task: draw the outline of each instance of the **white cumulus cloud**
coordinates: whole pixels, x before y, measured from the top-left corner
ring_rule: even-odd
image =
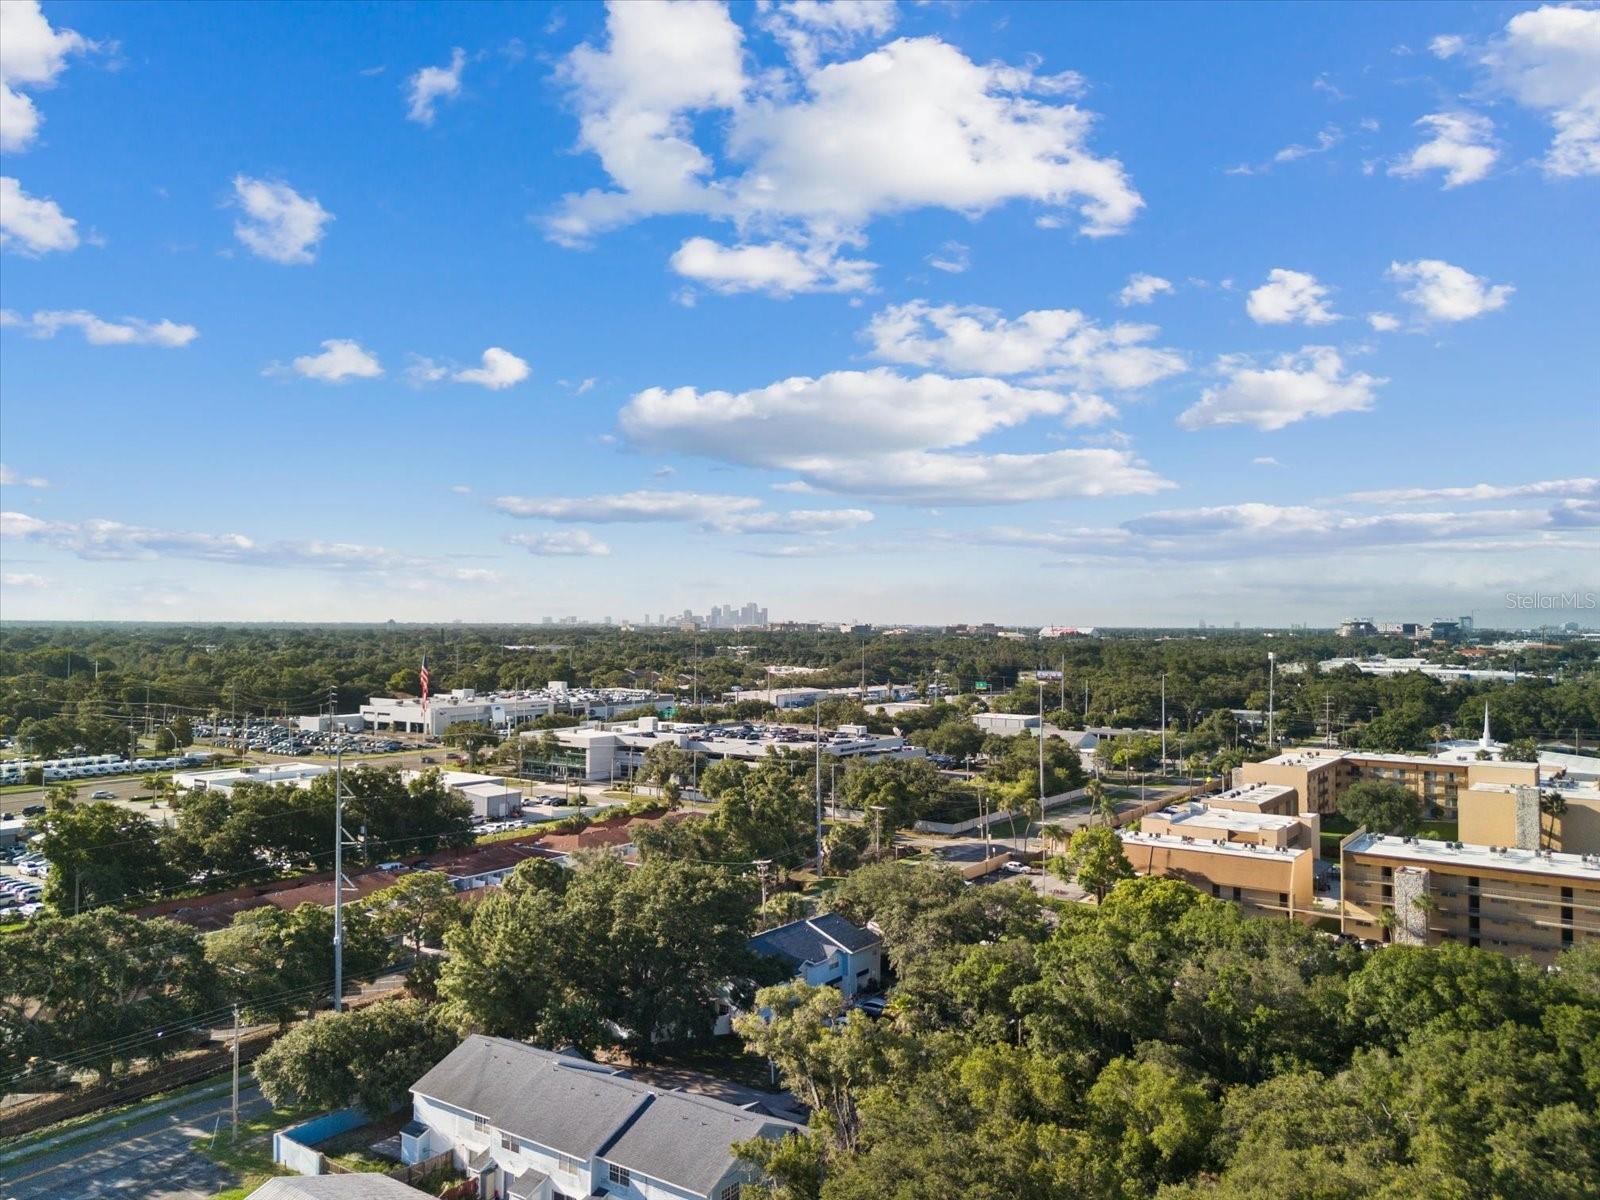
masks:
[[[431,127],[435,119],[437,106],[441,100],[454,99],[460,94],[462,75],[466,61],[465,51],[458,47],[453,49],[449,66],[445,67],[430,66],[421,69],[409,77],[406,83],[408,102],[407,120]]]
[[[670,259],[671,268],[680,275],[722,293],[763,292],[777,296],[808,292],[841,292],[869,289],[875,263],[841,257],[836,247],[796,245],[774,242],[726,246],[698,235],[685,240]]]
[[[50,310],[35,312],[30,319],[12,316],[3,323],[22,329],[31,336],[44,339],[52,338],[63,329],[78,329],[88,343],[94,345],[148,345],[166,348],[179,348],[187,345],[199,336],[196,326],[178,323],[164,318],[154,322],[132,317],[111,321],[84,310]]]
[[[1414,177],[1436,170],[1444,173],[1444,187],[1448,189],[1479,181],[1485,177],[1498,159],[1499,152],[1494,143],[1494,127],[1492,121],[1481,115],[1463,111],[1425,115],[1414,123],[1431,137],[1389,166],[1388,173],[1395,176]]]
[[[529,363],[508,351],[498,347],[490,347],[482,353],[480,367],[457,370],[452,377],[456,382],[475,384],[494,390],[503,390],[526,380],[531,373]]]
[[[1465,48],[1465,41],[1460,35],[1444,34],[1434,37],[1429,44],[1429,50],[1438,59],[1445,60],[1458,56]]]
[[[579,147],[596,155],[612,186],[566,196],[545,223],[552,239],[581,246],[608,229],[654,215],[695,215],[735,224],[742,240],[732,248],[692,241],[679,254],[725,288],[778,293],[843,287],[838,267],[818,270],[817,259],[848,264],[859,278],[866,265],[841,258],[841,247],[862,245],[866,227],[877,217],[922,208],[946,208],[972,217],[1012,200],[1049,208],[1048,218],[1076,212],[1082,232],[1093,237],[1122,231],[1144,204],[1117,160],[1094,155],[1087,146],[1094,116],[1061,99],[1072,81],[1024,66],[974,62],[938,38],[901,38],[857,57],[817,65],[823,54],[844,50],[856,38],[884,36],[893,18],[889,6],[792,4],[766,8],[758,21],[788,46],[797,69],[747,75],[743,31],[721,3],[614,3],[609,6],[605,42],[577,46],[560,70],[579,113]],[[780,260],[771,246],[784,245],[792,254]]]
[[[0,246],[30,257],[37,257],[47,253],[75,249],[79,243],[75,220],[65,215],[57,203],[51,199],[34,197],[25,192],[16,177],[0,176]],[[0,12],[9,6],[0,4]]]
[[[532,554],[542,556],[569,557],[608,557],[611,553],[610,547],[585,530],[571,530],[511,535],[506,540],[511,544],[522,547]]]
[[[1302,323],[1308,325],[1320,325],[1334,322],[1340,319],[1327,305],[1329,290],[1311,274],[1277,267],[1270,271],[1267,282],[1248,293],[1246,306],[1248,314],[1259,324],[1275,324]]]
[[[308,264],[315,261],[316,247],[325,235],[327,224],[335,219],[315,198],[302,196],[286,183],[256,179],[240,174],[233,179],[234,197],[244,216],[234,226],[235,236],[257,256],[286,265]]]
[[[1556,177],[1600,175],[1600,9],[1584,6],[1546,5],[1515,14],[1481,60],[1495,83],[1523,106],[1547,115],[1556,133],[1542,163],[1546,174]]]
[[[1387,274],[1389,278],[1402,285],[1401,296],[1419,309],[1429,319],[1444,321],[1463,321],[1503,308],[1515,289],[1511,284],[1491,284],[1486,278],[1474,275],[1463,268],[1438,259],[1420,259],[1407,262],[1392,262]]]
[[[1400,328],[1402,322],[1395,315],[1382,311],[1369,313],[1366,318],[1370,327],[1376,332],[1392,332]]]
[[[964,373],[1039,376],[1045,382],[1085,389],[1131,390],[1148,386],[1183,371],[1187,365],[1179,352],[1147,344],[1160,332],[1154,325],[1125,323],[1102,326],[1078,310],[1033,310],[1010,320],[994,309],[972,306],[937,306],[918,300],[887,308],[872,319],[865,332],[874,356],[887,361]],[[1108,405],[1084,408],[1079,418],[1111,416]],[[1093,398],[1080,398],[1080,404],[1088,404]]]
[[[48,480],[42,477],[25,475],[0,462],[0,485],[7,486],[21,486],[39,489],[47,488],[49,484]]]
[[[324,382],[339,383],[352,378],[364,379],[381,377],[384,372],[377,358],[352,339],[329,339],[322,342],[322,354],[297,356],[293,361],[293,369],[302,376]]]
[[[1174,290],[1174,285],[1167,279],[1147,273],[1135,273],[1130,276],[1127,283],[1118,294],[1118,303],[1124,307],[1151,303],[1160,294],[1171,294]]]
[[[1217,365],[1224,382],[1203,392],[1201,400],[1178,416],[1178,425],[1187,429],[1249,424],[1263,431],[1276,431],[1303,420],[1369,410],[1373,405],[1375,389],[1388,381],[1363,373],[1348,372],[1337,349],[1325,346],[1305,346],[1298,352],[1282,355],[1264,368],[1242,357],[1223,357]]]
[[[27,149],[36,139],[42,118],[31,97],[21,89],[49,89],[66,67],[67,57],[90,47],[85,38],[71,30],[57,30],[50,25],[37,0],[8,0],[0,5],[0,151],[14,153]]]

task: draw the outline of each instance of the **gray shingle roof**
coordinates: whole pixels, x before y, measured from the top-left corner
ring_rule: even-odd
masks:
[[[650,1095],[650,1088],[620,1076],[611,1069],[509,1040],[472,1035],[414,1084],[411,1091],[488,1119],[494,1127],[575,1157],[590,1158]]]
[[[793,922],[759,934],[750,940],[750,948],[758,953],[782,959],[796,965],[826,961],[829,955],[842,950],[854,953],[862,951],[880,943],[879,936],[850,922],[837,914],[830,913]]]
[[[300,1177],[287,1177],[272,1179],[250,1194],[247,1200],[420,1200],[426,1200],[428,1194],[388,1176],[379,1174],[359,1173]]]
[[[603,1158],[644,1176],[667,1182],[699,1195],[708,1195],[733,1163],[732,1144],[761,1136],[780,1137],[795,1126],[706,1097],[679,1092],[660,1094],[602,1152]]]
[[[472,1035],[412,1086],[413,1093],[488,1119],[494,1128],[577,1158],[605,1158],[642,1175],[705,1196],[733,1162],[732,1144],[758,1136],[780,1136],[794,1125],[714,1099],[681,1092],[664,1092],[598,1065],[509,1040]]]

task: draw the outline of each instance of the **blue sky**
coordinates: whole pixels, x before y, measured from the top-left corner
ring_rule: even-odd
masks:
[[[474,620],[651,614],[756,598],[778,617],[1104,624],[1420,619],[1462,613],[1515,624],[1505,594],[1598,590],[1600,11],[1591,6],[864,4],[399,5],[5,3],[0,69],[0,439],[5,617]]]

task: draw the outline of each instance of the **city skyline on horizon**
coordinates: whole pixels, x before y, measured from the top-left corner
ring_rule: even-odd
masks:
[[[9,620],[536,624],[544,614],[699,613],[715,596],[766,596],[773,620],[1151,628],[1330,626],[1375,610],[1418,621],[1471,613],[1483,629],[1596,624],[1600,530],[1600,357],[1593,346],[1600,168],[1600,10],[1581,4],[1405,5],[1360,12],[1333,5],[1146,9],[1137,39],[1116,7],[748,4],[377,8],[216,5],[210,22],[179,6],[17,0],[6,5],[0,117],[0,614]]]

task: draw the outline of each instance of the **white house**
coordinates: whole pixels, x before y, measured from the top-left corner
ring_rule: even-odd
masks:
[[[763,932],[750,939],[749,948],[755,952],[784,962],[804,981],[815,986],[836,986],[847,999],[877,987],[882,975],[882,939],[878,934],[855,925],[837,914],[831,913],[797,921]]]
[[[733,1144],[756,1137],[780,1138],[798,1127],[768,1115],[695,1094],[666,1091],[635,1081],[613,1068],[504,1039],[472,1035],[412,1086],[413,1118],[401,1131],[403,1161],[414,1163],[448,1151],[459,1166],[478,1179],[481,1196],[510,1200],[582,1200],[595,1195],[639,1200],[737,1200],[741,1185],[758,1181],[756,1169],[734,1157]]]

